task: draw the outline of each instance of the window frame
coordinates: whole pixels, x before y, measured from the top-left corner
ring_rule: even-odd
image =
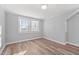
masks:
[[[32,31],[32,30],[31,27],[32,29],[31,25],[32,23],[30,22],[34,21],[38,21],[39,24],[41,22],[37,19],[30,18],[22,16],[18,16],[18,30],[20,33],[36,33],[40,32],[40,24],[37,26],[39,26],[38,29],[39,27],[38,31]],[[21,30],[20,23],[19,19],[20,20],[19,18],[22,17],[23,17],[27,19],[28,20],[29,20],[28,32],[26,29],[25,31]]]
[[[39,20],[32,20],[31,23],[31,31],[34,32],[39,32],[39,27],[40,28],[39,24]],[[32,21],[37,21],[38,23],[38,27],[37,25],[38,29],[38,30],[34,31],[32,31]]]

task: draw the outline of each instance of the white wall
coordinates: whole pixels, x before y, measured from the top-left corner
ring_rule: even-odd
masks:
[[[59,16],[49,19],[45,20],[44,23],[44,33],[45,37],[47,37],[52,40],[55,40],[61,42],[65,42],[65,24],[66,18],[65,17],[67,16]]]
[[[79,45],[79,11],[78,13],[69,19],[68,20],[68,42],[72,43],[77,44]]]
[[[0,55],[2,51],[2,50],[5,45],[5,13],[3,9],[1,7],[0,10],[0,24],[2,27],[2,33],[1,37],[2,43],[1,41],[2,45],[0,49]]]
[[[43,22],[44,21],[40,20],[40,32],[38,33],[20,33],[18,30],[18,15],[6,12],[6,43],[9,43],[23,40],[27,39],[25,40],[38,37],[42,37],[43,35]]]

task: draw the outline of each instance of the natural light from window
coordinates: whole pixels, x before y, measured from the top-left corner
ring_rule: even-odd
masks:
[[[26,18],[26,17],[19,16],[19,20],[18,18],[19,22],[19,28],[20,32],[27,32],[25,33],[30,32],[39,32],[39,21],[35,19]]]

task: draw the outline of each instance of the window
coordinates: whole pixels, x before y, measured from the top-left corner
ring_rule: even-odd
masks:
[[[23,17],[19,17],[19,24],[20,32],[26,32],[24,31],[28,32],[29,30],[29,20],[28,19]]]
[[[31,31],[35,32],[33,31],[39,31],[39,21],[31,21]]]
[[[19,28],[20,32],[38,32],[39,30],[39,21],[34,19],[30,19],[25,17],[21,17],[20,15],[19,20]]]

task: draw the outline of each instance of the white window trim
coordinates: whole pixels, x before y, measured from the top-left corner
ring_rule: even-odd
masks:
[[[38,21],[40,23],[39,20],[28,18],[29,20],[29,25],[30,23],[28,30],[27,32],[27,30],[23,31],[21,31],[19,20],[19,17],[23,17],[24,16],[19,16],[18,19],[18,31],[21,33],[39,33],[40,31],[40,24],[37,26],[39,26],[39,27],[38,31],[31,31],[31,21]]]
[[[39,21],[38,20],[32,20],[31,22],[33,21],[38,21],[38,30],[37,31],[32,31],[32,29],[31,29],[32,32],[39,32]],[[31,26],[32,26],[32,23],[31,23]],[[32,28],[32,27],[31,27]]]

